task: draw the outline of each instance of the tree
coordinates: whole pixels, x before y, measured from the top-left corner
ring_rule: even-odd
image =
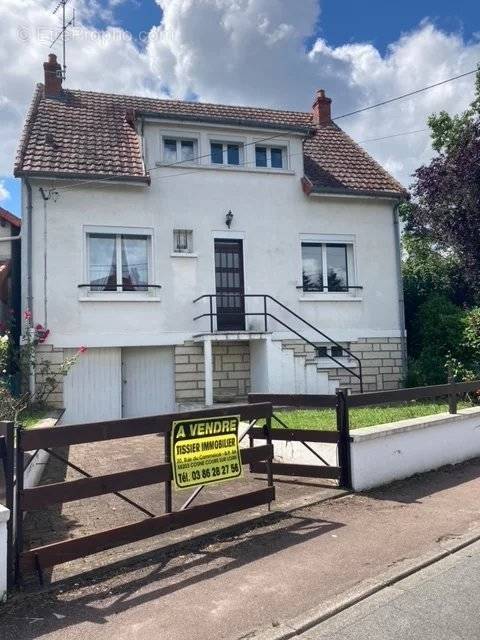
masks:
[[[456,256],[452,254],[447,255],[435,250],[426,238],[405,234],[403,240],[404,259],[402,269],[403,275],[405,313],[409,356],[414,359],[419,356],[425,336],[421,326],[421,321],[418,315],[420,307],[433,295],[439,295],[461,308],[471,306],[474,302],[469,289],[464,283]]]
[[[407,236],[422,238],[437,254],[455,259],[459,273],[475,298],[480,299],[480,104],[480,69],[477,74],[475,99],[465,113],[453,117],[444,112],[430,117],[429,123],[432,133],[432,144],[437,153],[429,165],[420,167],[414,174],[415,181],[412,190],[412,202],[403,210]]]

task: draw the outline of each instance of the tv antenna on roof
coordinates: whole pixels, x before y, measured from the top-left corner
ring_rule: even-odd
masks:
[[[60,38],[62,38],[63,55],[62,74],[62,79],[65,80],[66,76],[66,35],[67,31],[70,26],[75,26],[75,9],[73,9],[72,16],[67,22],[66,13],[66,6],[69,0],[60,0],[52,13],[55,15],[61,7],[62,9],[62,28],[55,39],[53,41],[50,46],[53,47]]]

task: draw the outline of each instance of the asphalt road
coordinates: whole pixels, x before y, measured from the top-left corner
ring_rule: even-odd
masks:
[[[480,541],[385,589],[317,626],[300,636],[301,640],[364,640],[478,640],[480,636]]]

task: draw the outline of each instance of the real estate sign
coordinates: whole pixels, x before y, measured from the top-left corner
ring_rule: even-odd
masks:
[[[239,430],[240,416],[223,416],[212,418],[203,418],[191,420],[182,420],[173,422],[171,434],[171,457],[174,481],[177,488],[188,488],[236,478],[242,476],[242,469],[239,445]]]

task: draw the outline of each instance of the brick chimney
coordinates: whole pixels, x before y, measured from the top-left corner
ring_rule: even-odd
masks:
[[[59,98],[63,95],[62,84],[62,70],[60,65],[57,61],[56,55],[52,53],[53,54],[49,54],[48,61],[44,63],[44,94],[46,98]]]
[[[332,100],[325,95],[325,91],[323,89],[319,89],[317,92],[315,101],[312,107],[313,125],[327,125],[331,123],[331,104]]]

